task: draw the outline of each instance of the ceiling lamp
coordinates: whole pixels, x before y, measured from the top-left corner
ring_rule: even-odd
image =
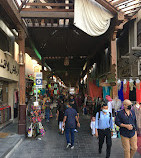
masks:
[[[20,51],[19,56],[19,65],[24,65],[24,53],[23,55],[22,51]]]
[[[67,66],[69,65],[69,58],[67,57],[65,57],[64,61],[64,65]]]
[[[66,76],[68,76],[68,72],[66,70],[65,75]]]

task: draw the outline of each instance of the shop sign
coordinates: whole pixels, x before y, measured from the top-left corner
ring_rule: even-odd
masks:
[[[7,54],[5,54],[1,49],[0,52],[0,77],[5,78],[10,80],[19,81],[19,66],[15,60],[10,56]]]
[[[36,72],[36,79],[42,79],[42,72]]]
[[[42,88],[42,72],[38,72],[40,73],[36,73],[36,88]]]

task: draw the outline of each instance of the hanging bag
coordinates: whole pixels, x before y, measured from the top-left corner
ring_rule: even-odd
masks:
[[[33,129],[32,122],[28,129],[28,137],[32,137],[33,131]]]

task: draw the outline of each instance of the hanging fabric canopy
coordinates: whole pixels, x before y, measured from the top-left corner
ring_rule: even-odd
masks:
[[[82,30],[89,35],[94,36],[99,36],[106,32],[110,25],[110,21],[113,16],[110,12],[94,0],[75,0],[74,19],[74,25],[80,29]]]

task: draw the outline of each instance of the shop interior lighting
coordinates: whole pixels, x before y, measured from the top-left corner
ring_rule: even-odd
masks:
[[[34,65],[37,65],[37,61],[33,59],[32,62]]]

